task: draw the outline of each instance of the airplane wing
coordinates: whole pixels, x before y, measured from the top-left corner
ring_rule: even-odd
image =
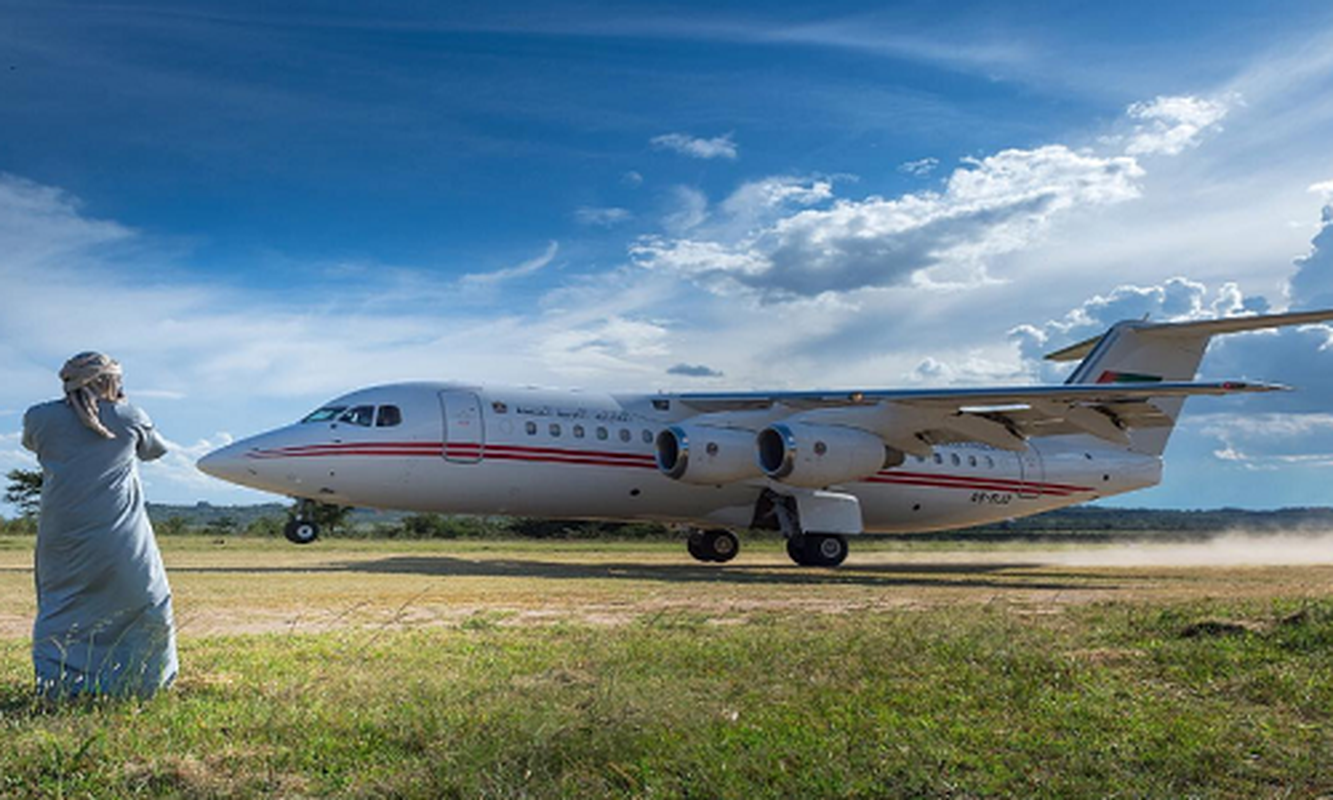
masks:
[[[885,413],[894,416],[899,442],[909,436],[933,444],[976,440],[1005,449],[1021,449],[1024,438],[1084,432],[1115,443],[1127,443],[1126,429],[1169,426],[1173,420],[1151,403],[1155,399],[1282,391],[1290,388],[1279,384],[1230,380],[1206,382],[1164,382],[1137,384],[1087,384],[967,389],[814,391],[735,393],[688,393],[675,396],[678,402],[704,415],[780,408],[828,423],[879,428],[891,423],[871,421]]]

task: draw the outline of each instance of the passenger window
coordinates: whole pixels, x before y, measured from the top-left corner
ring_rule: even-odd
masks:
[[[653,444],[654,440],[654,436],[650,430],[644,429],[642,432],[642,439],[645,444]]]
[[[585,437],[585,430],[583,426],[577,424],[573,426],[572,432],[575,439],[576,438],[581,439]]]
[[[951,454],[951,464],[954,466],[960,466],[961,460],[958,454],[954,453],[955,454]]]
[[[506,414],[508,410],[507,404],[501,401],[494,401],[492,405],[493,412],[496,414]]]
[[[532,421],[525,422],[525,430],[528,435],[536,435],[537,433],[538,427],[536,423]]]
[[[598,440],[607,440],[609,435],[608,431],[605,427],[599,426],[596,431],[596,435]]]
[[[631,441],[632,437],[632,434],[630,430],[626,428],[627,429],[620,429],[619,436],[620,440],[627,443]]]
[[[360,426],[369,427],[373,424],[375,407],[366,405],[368,406],[357,406],[343,413],[338,419],[339,421]]]
[[[919,455],[913,456],[916,463],[921,464],[925,463],[925,458]]]
[[[968,460],[969,466],[972,468],[976,468],[978,465],[978,461],[975,455],[969,455]]]
[[[993,469],[995,465],[994,460],[989,456],[985,456],[986,467],[989,469]]]
[[[332,406],[319,409],[311,413],[301,420],[301,423],[310,423],[331,421],[337,418],[339,414],[346,410],[346,406]]]
[[[556,423],[551,423],[549,426],[549,432],[551,437],[560,437],[562,432],[560,424]]]
[[[392,427],[400,425],[402,420],[400,408],[392,405],[379,406],[376,424],[377,427]]]
[[[939,465],[943,463],[943,455],[937,452],[933,454],[933,460],[935,464]]]

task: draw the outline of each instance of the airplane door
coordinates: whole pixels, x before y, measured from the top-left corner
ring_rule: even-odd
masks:
[[[1027,449],[1016,454],[1020,469],[1020,486],[1018,494],[1019,498],[1030,499],[1037,498],[1040,494],[1037,484],[1045,483],[1044,463],[1038,450],[1030,444]]]
[[[446,460],[459,463],[475,463],[482,459],[484,443],[484,427],[481,400],[477,394],[468,391],[448,390],[439,393],[443,417],[443,455]]]

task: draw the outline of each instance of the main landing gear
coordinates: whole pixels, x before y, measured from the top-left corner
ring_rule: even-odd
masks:
[[[841,564],[846,559],[849,549],[846,537],[838,534],[824,534],[806,533],[789,536],[787,540],[787,551],[790,558],[797,564],[802,566],[835,567]]]
[[[318,537],[320,531],[319,526],[311,517],[312,504],[304,499],[298,505],[295,518],[288,522],[284,529],[284,536],[292,543],[302,545],[313,543]]]
[[[740,548],[739,540],[731,531],[724,529],[713,529],[711,530],[692,530],[687,540],[687,548],[691,556],[700,561],[707,562],[725,563],[735,558]]]

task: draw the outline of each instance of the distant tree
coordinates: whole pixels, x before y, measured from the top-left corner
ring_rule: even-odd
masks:
[[[249,536],[266,537],[271,538],[281,536],[283,531],[283,519],[270,516],[262,516],[251,521],[245,528],[245,534]]]
[[[155,532],[160,535],[165,535],[170,536],[179,535],[189,532],[189,527],[188,522],[182,517],[178,515],[174,515],[154,525]]]
[[[39,510],[43,478],[43,473],[39,470],[28,470],[16,468],[8,472],[6,476],[9,481],[4,494],[4,500],[17,508],[24,517],[30,518],[36,516]]]
[[[235,519],[228,515],[224,514],[210,522],[206,527],[206,531],[209,535],[218,536],[226,536],[234,533],[237,527],[237,523]]]

